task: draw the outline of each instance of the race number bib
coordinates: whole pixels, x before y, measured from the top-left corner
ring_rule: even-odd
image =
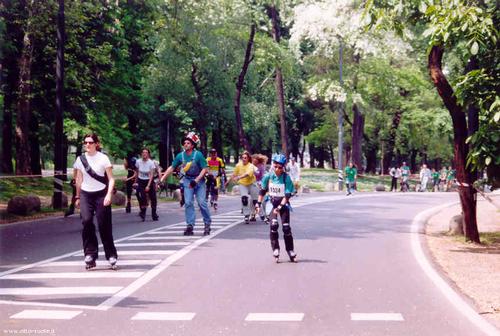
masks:
[[[269,185],[269,195],[273,197],[284,197],[285,195],[285,184],[281,184],[271,183]]]

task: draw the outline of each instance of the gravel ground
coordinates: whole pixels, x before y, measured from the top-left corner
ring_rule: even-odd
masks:
[[[465,243],[462,237],[448,235],[449,224],[451,217],[461,213],[460,205],[456,205],[442,210],[429,219],[426,228],[426,238],[428,247],[434,260],[452,283],[464,294],[473,300],[476,306],[476,310],[500,329],[500,240],[490,244],[481,244]],[[492,197],[494,205],[478,195],[478,209],[477,214],[479,231],[483,233],[488,232],[500,232],[500,193]]]

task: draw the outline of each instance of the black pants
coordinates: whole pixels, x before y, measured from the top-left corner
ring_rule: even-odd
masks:
[[[147,186],[149,180],[138,179],[137,197],[140,205],[141,209],[146,209],[148,204],[147,199],[148,194],[151,202],[151,207],[153,212],[156,213],[157,205],[157,201],[156,186],[154,182],[151,182],[150,188],[148,193],[146,193],[145,189]]]
[[[87,192],[82,190],[80,196],[80,205],[83,229],[82,232],[83,247],[85,255],[92,255],[96,260],[98,257],[98,243],[93,220],[94,216],[96,217],[101,240],[103,245],[106,259],[112,257],[117,257],[117,251],[114,242],[112,231],[112,223],[111,206],[104,206],[104,201],[107,191],[105,188],[104,190],[96,192]]]
[[[399,180],[395,177],[392,177],[391,182],[391,187],[390,191],[397,190],[397,180]]]
[[[127,202],[130,202],[133,190],[133,185],[134,181],[131,179],[127,181],[126,182],[126,188]],[[128,170],[127,174],[127,178],[129,178],[133,176],[134,174],[134,172],[130,170]]]
[[[285,247],[288,252],[294,250],[294,243],[291,229],[290,224],[290,211],[287,206],[283,206],[279,212],[281,219],[282,225],[282,229],[284,237]],[[277,214],[274,213],[274,209],[281,203],[282,198],[275,198],[270,200],[273,206],[273,210],[270,215],[270,236],[271,246],[272,250],[280,249],[279,242],[279,235],[278,231],[279,225],[277,219]]]

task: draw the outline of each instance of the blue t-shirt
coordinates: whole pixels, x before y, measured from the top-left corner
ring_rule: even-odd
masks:
[[[200,174],[201,170],[207,167],[207,162],[205,158],[202,153],[194,149],[190,155],[189,155],[184,151],[176,155],[176,156],[172,164],[173,168],[175,169],[180,166],[181,173],[189,177],[196,177]]]
[[[271,173],[266,174],[262,180],[262,188],[268,192],[270,196],[275,197],[285,197],[286,194],[292,194],[295,190],[293,183],[289,175],[284,173],[279,177],[273,172],[269,172]]]

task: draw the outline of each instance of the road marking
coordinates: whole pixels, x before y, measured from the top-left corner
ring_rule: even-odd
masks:
[[[155,242],[153,243],[123,243],[115,244],[116,247],[132,247],[151,246],[186,246],[191,244],[191,242]]]
[[[54,295],[77,294],[79,295],[84,294],[113,294],[117,292],[123,288],[118,286],[104,286],[100,287],[30,287],[8,288],[0,288],[0,295],[27,295],[25,296],[34,295]]]
[[[118,251],[119,257],[125,255],[133,256],[138,255],[171,255],[177,252],[177,250],[121,250],[119,252]],[[73,256],[83,257],[84,255],[83,253],[80,253],[72,255]],[[100,258],[101,257],[105,257],[104,253],[99,253]]]
[[[134,293],[134,292],[148,283],[154,278],[161,273],[171,265],[183,257],[194,249],[227,230],[241,223],[241,220],[238,220],[213,233],[213,234],[205,236],[195,241],[191,244],[183,248],[167,258],[132,283],[97,306],[97,309],[106,310],[111,308]]]
[[[70,272],[48,273],[34,273],[12,274],[1,277],[0,280],[7,279],[22,280],[31,279],[69,279],[73,279],[106,278],[137,278],[141,276],[144,272],[128,272],[94,271],[89,272]]]
[[[447,283],[437,272],[426,257],[423,251],[420,239],[421,239],[421,233],[425,232],[425,225],[431,216],[443,209],[451,206],[457,204],[457,202],[450,203],[435,207],[419,213],[415,216],[411,225],[411,243],[413,254],[423,271],[443,294],[455,307],[459,311],[471,322],[484,332],[486,334],[492,336],[499,336],[500,334],[497,328],[491,324],[479,314],[458,294]]]
[[[118,259],[118,265],[122,266],[139,265],[155,265],[161,262],[161,259],[141,260],[128,260]],[[82,261],[56,261],[37,266],[40,267],[57,267],[78,266],[82,266],[83,268],[84,262]],[[109,266],[109,262],[102,260],[97,260],[97,266]],[[119,254],[122,255],[122,253]]]
[[[171,239],[198,239],[198,236],[167,236]],[[166,231],[168,232],[162,231],[158,231],[156,232],[150,232],[146,234],[144,235],[146,236],[148,236],[163,235],[168,233],[172,233],[172,231]],[[140,237],[130,238],[129,240],[145,239],[142,236]],[[185,231],[175,231],[180,233]],[[149,238],[153,238],[155,237],[151,237]]]
[[[137,237],[129,239],[132,241],[149,240],[184,240],[197,239],[200,237],[196,236],[155,236],[151,237]]]
[[[351,320],[354,321],[404,321],[402,314],[398,313],[351,313]]]
[[[69,320],[73,318],[82,313],[82,311],[73,311],[51,310],[25,310],[21,312],[10,316],[11,319],[52,319],[65,320]]]
[[[246,316],[245,321],[260,322],[265,322],[269,321],[276,322],[285,322],[298,321],[302,321],[304,317],[304,313],[250,313]]]
[[[189,321],[193,319],[196,313],[186,312],[139,312],[130,319],[135,320],[149,320],[172,321]]]

